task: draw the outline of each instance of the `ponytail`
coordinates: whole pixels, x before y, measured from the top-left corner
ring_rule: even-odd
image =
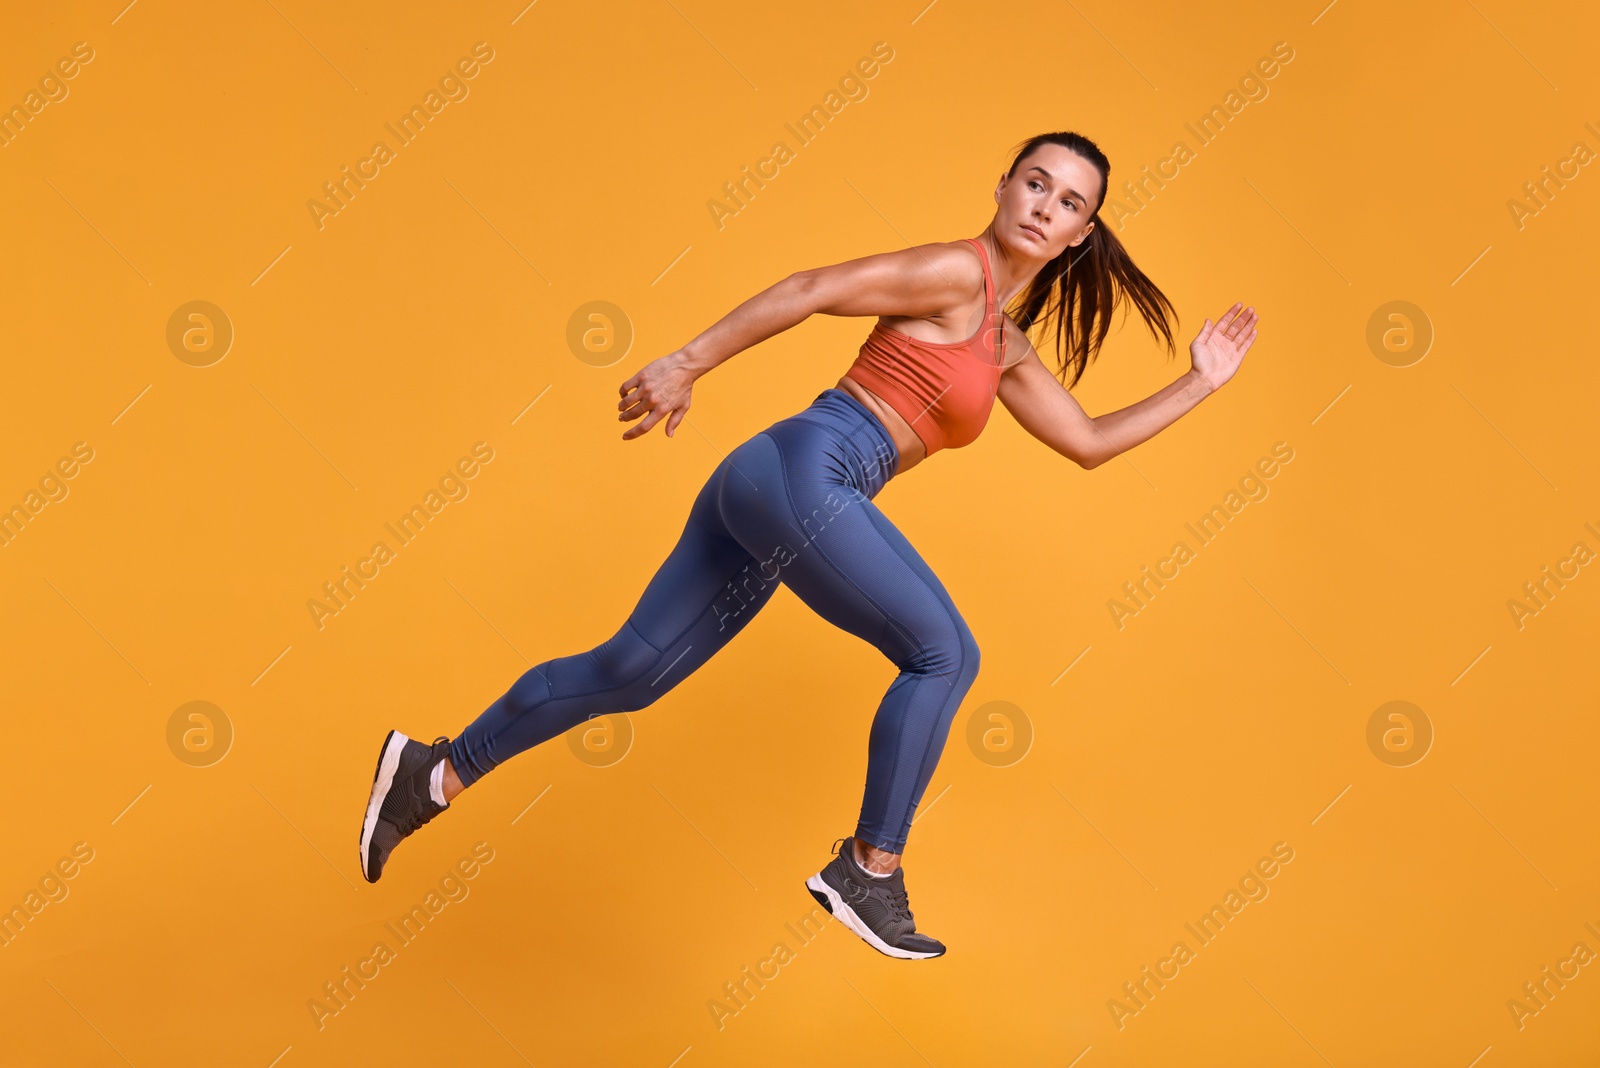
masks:
[[[1093,229],[1078,246],[1070,246],[1038,272],[1020,298],[1020,312],[1013,318],[1024,333],[1054,317],[1060,377],[1068,388],[1076,385],[1110,330],[1112,312],[1132,305],[1156,339],[1163,342],[1170,355],[1175,352],[1173,328],[1177,320],[1176,310],[1159,288],[1136,266],[1122,242],[1101,220],[1096,207]],[[1110,163],[1095,143],[1075,133],[1061,132],[1036,136],[1023,145],[1015,156],[1009,174],[1014,174],[1018,164],[1039,144],[1060,144],[1095,166],[1102,178],[1102,205],[1109,182]]]

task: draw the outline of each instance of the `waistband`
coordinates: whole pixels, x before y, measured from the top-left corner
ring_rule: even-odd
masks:
[[[820,392],[809,406],[790,418],[826,427],[838,434],[850,446],[852,466],[861,483],[861,489],[871,497],[894,476],[898,467],[899,452],[888,430],[874,413],[848,392],[836,387],[831,387]]]

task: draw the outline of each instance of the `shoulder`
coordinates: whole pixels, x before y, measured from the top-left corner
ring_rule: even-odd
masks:
[[[929,243],[911,249],[924,261],[928,268],[952,288],[970,291],[974,286],[981,291],[984,281],[984,264],[979,251],[971,241],[959,239],[954,241]]]

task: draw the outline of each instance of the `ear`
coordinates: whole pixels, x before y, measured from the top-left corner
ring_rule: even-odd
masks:
[[[1075,247],[1081,244],[1089,235],[1095,225],[1092,219],[1085,227],[1081,234],[1074,240],[1069,243],[1068,247]]]
[[[1008,178],[1003,171],[995,187],[994,196],[996,203],[999,202],[1006,184]]]

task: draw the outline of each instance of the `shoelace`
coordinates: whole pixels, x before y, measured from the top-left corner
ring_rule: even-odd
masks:
[[[898,889],[890,888],[888,892],[891,908],[897,917],[908,921],[912,921],[912,914],[909,908],[907,894],[903,887]]]
[[[430,813],[426,810],[432,806],[431,796],[427,796],[427,804],[419,806],[415,812],[408,812],[396,823],[404,836],[408,836],[427,823],[444,808],[440,808]],[[436,747],[441,743],[449,741],[449,736],[437,736],[431,746]]]
[[[888,895],[892,912],[899,918],[909,921],[913,921],[913,914],[909,908],[907,892],[903,889],[903,885],[898,889],[889,887],[885,888]],[[863,901],[870,891],[865,884],[857,884],[861,892],[859,896],[852,891],[851,896]],[[840,838],[834,842],[831,850],[833,854],[838,854],[841,846],[848,838]]]
[[[403,836],[408,836],[413,833],[419,828],[431,820],[432,815],[423,815],[420,809],[415,813],[407,813],[398,824]]]

